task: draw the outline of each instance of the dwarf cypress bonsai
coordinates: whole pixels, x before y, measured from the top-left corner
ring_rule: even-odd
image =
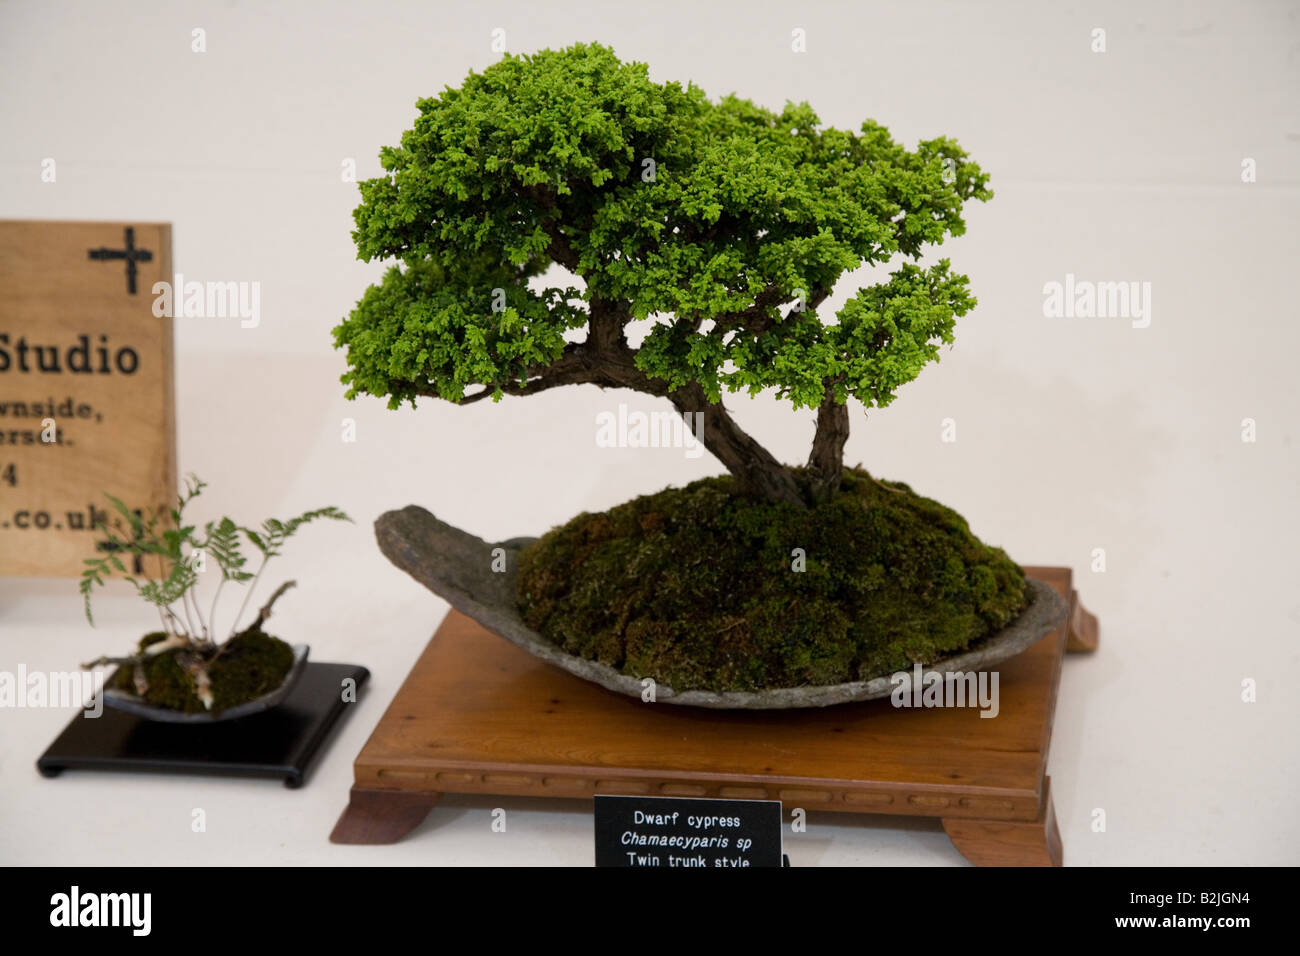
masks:
[[[920,266],[922,252],[964,231],[963,205],[992,197],[985,175],[952,140],[937,137],[908,151],[872,120],[853,133],[824,126],[807,103],[772,111],[732,95],[711,102],[697,86],[651,82],[644,64],[620,62],[605,46],[579,44],[564,50],[507,57],[438,97],[420,100],[415,125],[380,156],[387,175],[362,183],[353,236],[361,259],[396,260],[333,333],[347,353],[346,394],[386,397],[391,408],[428,396],[462,404],[580,384],[633,389],[669,400],[731,473],[574,518],[523,549],[510,573],[522,625],[570,655],[683,690],[748,691],[865,681],[911,662],[933,662],[1007,626],[1031,599],[1022,570],[1001,551],[976,540],[960,515],[902,486],[844,467],[849,398],[882,408],[953,340],[954,321],[976,305],[965,279],[945,260]],[[433,566],[463,562],[480,542],[417,509],[380,518],[380,542],[393,560],[445,596],[462,595],[464,581]],[[723,405],[723,392],[768,390],[817,415],[811,453],[805,466],[786,466],[742,430]],[[846,272],[904,259],[884,280],[857,289],[832,316],[825,304]]]
[[[946,258],[930,266],[904,262],[884,281],[861,288],[832,316],[822,307],[845,272],[921,253],[964,231],[963,204],[992,197],[984,174],[950,138],[936,138],[906,150],[870,119],[856,133],[825,127],[808,104],[788,104],[779,114],[732,95],[712,103],[697,86],[652,82],[644,64],[621,62],[608,47],[582,44],[529,56],[509,56],[438,97],[419,100],[416,124],[380,156],[388,175],[362,182],[354,236],[361,259],[398,260],[334,331],[336,345],[347,349],[349,395],[387,396],[391,408],[427,395],[461,404],[577,384],[628,388],[668,399],[680,413],[703,413],[703,442],[748,494],[805,508],[830,498],[841,483],[850,398],[881,408],[953,339],[954,321],[975,306],[966,277],[952,271]],[[722,405],[722,392],[770,390],[799,408],[816,409],[816,429],[806,470],[786,467],[741,428]],[[638,348],[630,346],[626,331],[639,322],[649,327]],[[568,270],[564,285],[548,283],[552,265]],[[582,341],[566,341],[566,331],[585,329]]]

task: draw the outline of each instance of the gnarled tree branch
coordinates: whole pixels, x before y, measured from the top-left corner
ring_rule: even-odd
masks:
[[[628,304],[592,296],[587,340],[569,345],[557,361],[529,368],[526,381],[502,383],[458,399],[461,405],[489,399],[498,389],[505,395],[524,396],[567,385],[592,384],[602,388],[625,388],[668,399],[712,454],[730,471],[744,492],[805,509],[807,501],[793,473],[736,423],[721,402],[711,402],[697,382],[673,390],[667,381],[647,375],[635,363],[636,352],[628,346],[623,330],[630,319]],[[436,391],[428,388],[415,390],[421,395],[439,397]],[[847,436],[847,416],[843,425]]]
[[[524,385],[502,390],[509,394],[524,395],[567,384],[594,384],[603,388],[626,388],[655,396],[668,398],[706,447],[733,475],[744,492],[803,508],[806,502],[793,473],[739,426],[720,402],[711,402],[697,382],[673,390],[666,381],[648,375],[635,364],[635,352],[626,345],[620,321],[616,339],[608,335],[589,335],[588,340]],[[476,393],[471,399],[480,399],[484,393]]]

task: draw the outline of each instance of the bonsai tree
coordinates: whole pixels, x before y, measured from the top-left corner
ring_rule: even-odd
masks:
[[[143,637],[134,653],[124,657],[103,656],[82,666],[119,665],[111,684],[162,708],[182,711],[219,710],[254,699],[279,687],[295,659],[290,645],[262,632],[275,601],[296,582],[286,581],[278,587],[245,628],[239,625],[269,560],[280,555],[285,544],[304,524],[320,519],[351,520],[336,507],[316,509],[287,520],[266,519],[257,530],[239,526],[229,517],[207,522],[202,529],[186,522],[186,509],[207,485],[191,475],[174,508],[145,514],[133,510],[117,497],[107,495],[112,515],[95,526],[104,536],[98,547],[103,554],[85,560],[80,584],[87,620],[93,625],[91,593],[116,574],[131,584],[140,598],[156,610],[160,629]],[[224,638],[218,628],[217,609],[226,584],[248,587]],[[218,576],[210,601],[201,601],[197,586],[210,561]],[[260,556],[255,569],[250,570],[240,539],[244,537]]]
[[[965,201],[990,198],[986,177],[949,138],[927,139],[908,151],[872,120],[853,133],[824,126],[806,103],[774,112],[732,95],[713,102],[696,86],[651,82],[643,64],[621,62],[602,45],[506,58],[437,97],[420,100],[414,126],[380,156],[387,175],[362,183],[354,236],[361,259],[394,262],[333,333],[348,359],[348,394],[386,397],[392,408],[427,396],[463,404],[583,384],[636,390],[669,400],[730,473],[579,516],[533,541],[491,550],[515,555],[484,571],[490,546],[415,506],[380,517],[377,537],[391,560],[490,627],[554,661],[553,650],[607,668],[605,685],[634,689],[647,677],[673,688],[749,692],[865,682],[914,663],[931,663],[1007,628],[1033,598],[1022,571],[1004,552],[979,542],[960,515],[897,484],[843,466],[851,399],[882,408],[953,339],[954,322],[976,305],[966,281],[945,259],[922,265],[923,252],[964,231]],[[816,410],[811,452],[805,466],[784,465],[743,430],[723,406],[724,392],[772,390],[796,408]],[[873,272],[833,315],[825,305],[845,273],[897,260],[892,271]],[[466,603],[475,573],[488,582]]]
[[[582,384],[631,389],[668,399],[682,415],[702,415],[702,441],[748,494],[802,508],[830,499],[842,481],[849,398],[883,408],[952,339],[955,320],[976,305],[965,279],[944,259],[926,267],[917,263],[926,248],[964,231],[963,204],[991,197],[986,177],[953,140],[936,137],[908,151],[871,119],[857,133],[825,127],[808,104],[789,104],[778,113],[732,95],[712,103],[697,86],[651,82],[644,64],[621,62],[608,47],[581,44],[530,56],[509,56],[436,98],[421,99],[414,127],[380,157],[388,175],[362,183],[354,235],[360,258],[397,261],[333,333],[348,357],[347,393],[388,397],[391,408],[427,395],[461,404]],[[723,392],[772,390],[798,408],[816,409],[816,427],[805,471],[785,466],[741,428],[723,405]],[[832,317],[823,306],[846,272],[908,258],[884,279],[857,289]],[[646,331],[637,348],[629,342],[628,329],[641,323]]]

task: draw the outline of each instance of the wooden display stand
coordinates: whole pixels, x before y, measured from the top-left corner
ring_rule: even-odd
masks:
[[[1000,711],[994,719],[981,718],[978,708],[895,708],[888,699],[798,711],[722,711],[652,704],[621,696],[548,665],[453,610],[443,621],[355,762],[350,801],[330,836],[334,843],[393,844],[421,823],[443,792],[590,799],[595,793],[782,800],[785,808],[938,817],[958,850],[976,865],[1061,865],[1062,849],[1045,771],[1063,653],[1092,650],[1097,646],[1097,620],[1080,605],[1069,568],[1030,567],[1027,574],[1048,582],[1070,601],[1068,624],[1000,666]]]

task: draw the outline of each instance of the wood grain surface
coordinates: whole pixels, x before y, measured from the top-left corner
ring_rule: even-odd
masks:
[[[864,813],[919,815],[984,824],[949,828],[955,843],[973,862],[1060,860],[1060,848],[1046,780],[1048,748],[1068,626],[1000,666],[999,715],[983,719],[978,708],[895,708],[888,699],[802,711],[726,711],[665,707],[615,694],[546,664],[452,610],[424,651],[355,762],[353,800],[334,833],[335,842],[392,842],[417,825],[442,792],[584,798],[600,793],[782,800],[786,807]],[[1074,596],[1069,569],[1034,567],[1026,570],[1068,597]],[[426,801],[411,803],[411,794],[425,794]]]
[[[172,505],[176,487],[172,318],[153,315],[153,283],[172,280],[171,226],[154,223],[0,221],[0,575],[77,576],[95,548],[92,507],[104,512],[106,491],[141,509]],[[91,250],[125,251],[127,228],[132,229],[134,248],[149,252],[149,261],[136,261],[135,294],[130,293],[126,258],[91,258]],[[41,442],[42,422],[53,418],[57,442]]]

